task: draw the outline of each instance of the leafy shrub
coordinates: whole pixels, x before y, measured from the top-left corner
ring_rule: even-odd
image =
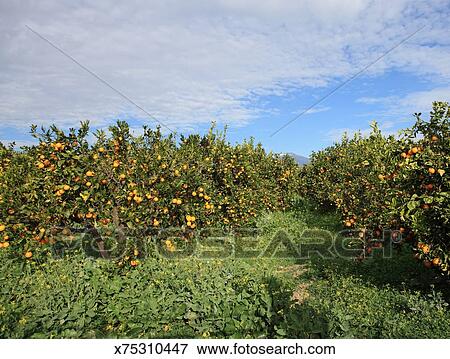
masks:
[[[332,271],[323,274],[326,279],[317,282],[310,289],[312,298],[308,303],[316,311],[324,316],[327,323],[325,337],[337,338],[446,338],[450,330],[450,314],[447,303],[438,292],[432,292],[426,296],[421,293],[395,289],[388,286],[383,286],[379,288],[364,281],[360,277],[350,276],[341,276]]]
[[[74,256],[60,260],[50,259],[42,265],[7,259],[2,255],[1,261],[0,280],[3,284],[0,290],[0,336],[4,338],[83,338],[106,337],[141,337],[152,338],[177,337],[272,337],[285,320],[281,312],[290,310],[292,288],[289,283],[276,280],[265,271],[242,262],[204,261],[181,261],[148,259],[142,262],[139,270],[119,269],[112,261],[92,260]]]

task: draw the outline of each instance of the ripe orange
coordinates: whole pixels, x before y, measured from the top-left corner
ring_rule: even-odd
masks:
[[[86,174],[87,177],[93,177],[95,175],[93,171],[87,171]]]
[[[431,166],[428,170],[428,172],[431,174],[433,174],[437,171],[433,168]]]
[[[432,141],[435,142],[439,140],[439,138],[435,135],[434,134],[431,138]]]
[[[26,259],[27,258],[31,258],[33,254],[32,253],[31,251],[27,251],[25,254]]]
[[[417,147],[413,147],[411,150],[413,154],[415,154],[419,152],[419,149]]]
[[[432,260],[433,265],[438,266],[441,264],[441,259],[437,257]]]

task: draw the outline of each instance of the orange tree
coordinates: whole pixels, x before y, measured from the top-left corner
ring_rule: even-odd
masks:
[[[392,201],[390,206],[393,213],[399,213],[404,224],[412,229],[417,239],[415,243],[416,256],[422,259],[426,267],[434,266],[443,272],[449,274],[450,252],[450,183],[449,175],[450,151],[450,111],[448,103],[434,102],[429,122],[422,120],[420,114],[416,114],[416,122],[412,128],[406,131],[400,140],[398,148],[393,154],[398,160],[398,176],[392,179],[390,184]]]
[[[310,198],[317,206],[324,208],[337,208],[342,215],[342,221],[346,228],[373,228],[388,224],[391,219],[387,217],[388,209],[388,201],[386,194],[388,187],[387,179],[395,175],[393,161],[385,154],[396,145],[394,137],[384,137],[374,122],[370,135],[365,137],[358,133],[352,138],[344,136],[342,141],[312,155],[310,164],[302,168],[301,176],[303,185],[303,195]]]
[[[153,229],[153,233],[162,228],[174,227],[179,228],[185,240],[189,240],[194,230],[211,226],[236,227],[251,224],[261,211],[287,209],[296,193],[299,167],[292,158],[266,153],[261,146],[250,141],[237,145],[232,145],[226,141],[225,135],[212,130],[204,136],[192,135],[178,139],[173,135],[163,136],[159,130],[144,129],[142,136],[132,136],[127,124],[120,121],[107,132],[97,130],[93,143],[88,142],[89,126],[84,122],[78,130],[72,129],[66,133],[53,126],[38,132],[34,126],[31,133],[39,140],[39,145],[24,148],[20,153],[1,147],[2,170],[0,188],[0,229],[3,237],[2,246],[31,260],[47,250],[60,237],[56,227],[64,228],[66,236],[70,238],[68,227],[87,227],[94,237],[101,256],[109,256],[99,230],[115,228],[121,249],[125,248],[132,265],[137,265],[139,253],[124,229]],[[168,250],[174,250],[174,244],[168,241]]]
[[[424,260],[425,266],[438,268],[445,273],[449,274],[449,193],[448,166],[450,158],[449,119],[449,108],[447,103],[434,103],[430,121],[425,122],[416,114],[416,124],[399,138],[383,136],[376,125],[372,125],[372,131],[366,138],[357,133],[351,140],[346,135],[339,143],[313,154],[310,163],[302,168],[300,177],[302,196],[309,198],[320,208],[335,208],[341,213],[343,225],[350,229],[357,228],[366,252],[370,253],[373,245],[378,243],[372,239],[382,238],[384,229],[390,230],[390,239],[413,241],[417,253],[416,257]]]

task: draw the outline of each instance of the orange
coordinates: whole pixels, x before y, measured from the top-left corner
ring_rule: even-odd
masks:
[[[432,260],[433,265],[437,266],[440,265],[441,261],[440,258],[437,257]]]
[[[26,259],[27,258],[31,258],[33,254],[32,253],[31,251],[27,251],[25,254]]]
[[[433,174],[437,171],[433,168],[431,166],[428,170],[428,172],[431,174]]]

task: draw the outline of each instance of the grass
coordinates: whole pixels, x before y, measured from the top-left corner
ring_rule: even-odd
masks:
[[[413,252],[409,246],[383,249],[392,253],[389,257],[383,256],[383,250],[375,250],[372,255],[361,262],[355,261],[351,255],[323,255],[328,247],[329,239],[325,233],[335,233],[342,229],[340,223],[334,213],[320,213],[310,207],[302,206],[300,210],[288,214],[276,213],[262,217],[260,225],[269,236],[281,230],[289,234],[294,242],[309,249],[310,255],[306,258],[285,260],[281,265],[282,273],[290,275],[296,283],[293,298],[299,304],[295,306],[295,315],[304,320],[304,329],[309,328],[309,335],[326,338],[450,338],[450,312],[448,306],[450,295],[448,280],[425,268],[418,262],[413,259]],[[337,245],[345,246],[343,239],[336,235],[335,240]]]
[[[299,210],[287,213],[267,213],[259,218],[256,231],[242,232],[229,245],[234,246],[234,254],[212,259],[198,258],[172,259],[145,258],[137,269],[119,269],[110,261],[88,259],[79,255],[69,254],[63,259],[51,259],[42,266],[26,264],[9,259],[2,253],[0,279],[3,284],[0,295],[0,336],[6,338],[20,337],[50,338],[146,337],[151,338],[198,337],[343,338],[448,338],[450,334],[449,284],[414,260],[410,247],[392,251],[392,256],[384,258],[380,249],[360,263],[353,259],[353,254],[345,248],[345,238],[335,235],[341,228],[339,219],[334,213],[320,213],[303,203],[298,206]],[[340,246],[341,251],[332,251],[332,242]],[[210,245],[218,246],[219,241]]]

